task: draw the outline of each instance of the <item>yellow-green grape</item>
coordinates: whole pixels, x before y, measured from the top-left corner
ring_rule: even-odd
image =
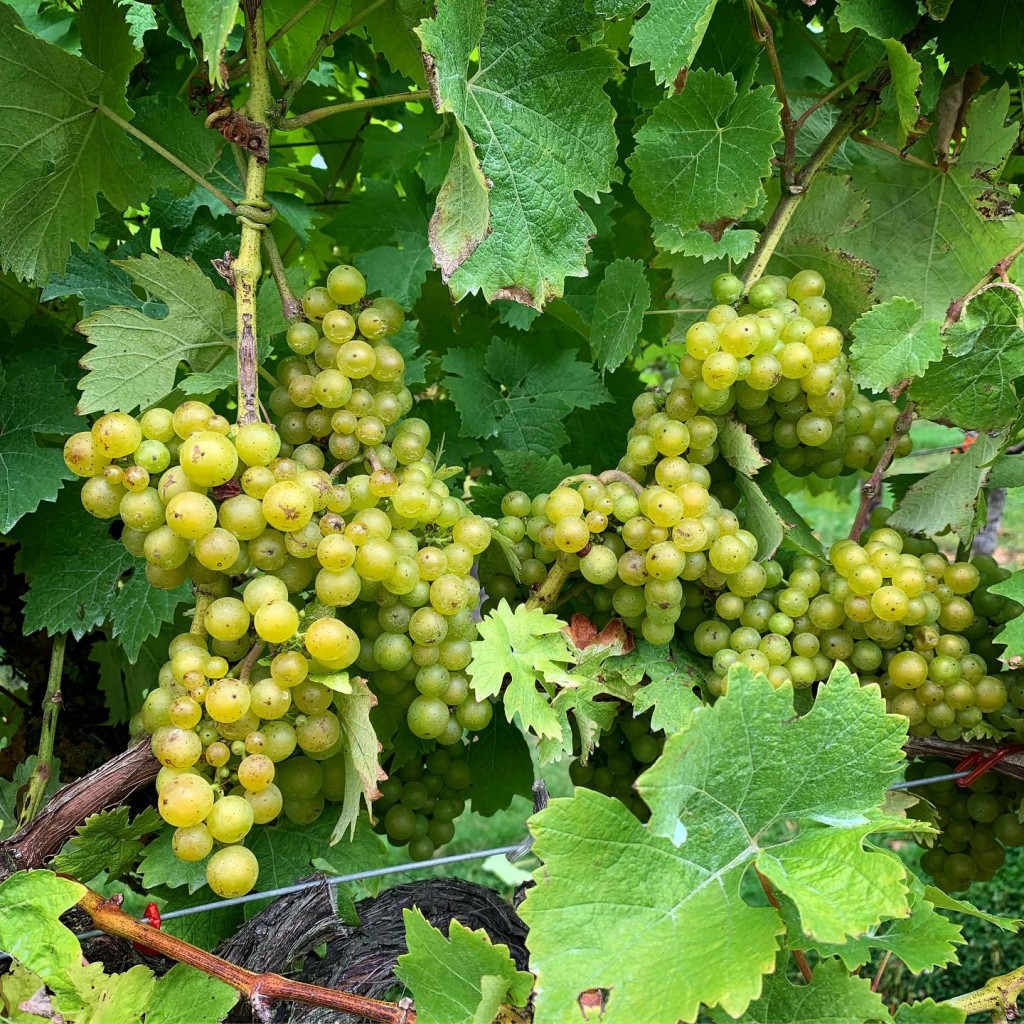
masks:
[[[159,728],[153,736],[151,744],[154,755],[164,766],[180,769],[188,768],[195,764],[202,755],[202,744],[197,734],[190,729],[171,726],[165,726]]]
[[[303,295],[302,302],[305,315],[311,320],[317,321],[321,319],[336,306],[336,301],[327,289],[322,287],[312,287]]]
[[[235,437],[234,445],[238,458],[247,466],[268,466],[280,453],[281,439],[276,429],[270,424],[256,422],[240,426]]]
[[[314,620],[307,629],[303,640],[310,656],[338,670],[346,668],[354,662],[359,652],[359,641],[352,629],[338,619],[330,617]]]
[[[292,699],[289,690],[279,685],[273,678],[261,680],[253,685],[251,692],[251,709],[260,719],[275,720],[284,716],[291,705]]]
[[[286,341],[290,349],[298,355],[309,355],[313,353],[319,340],[319,333],[313,325],[304,321],[299,321],[290,325],[286,334]],[[328,312],[327,316],[332,315]]]
[[[289,601],[277,600],[260,607],[255,614],[253,624],[256,632],[263,641],[276,644],[284,643],[296,634],[299,626],[299,613]]]
[[[64,462],[70,470],[80,477],[93,477],[99,474],[109,462],[110,458],[91,431],[82,431],[71,436],[64,445]]]
[[[272,485],[265,493],[262,500],[263,513],[268,523],[275,529],[284,532],[291,532],[302,528],[310,521],[315,510],[315,503],[312,494],[299,483],[289,480],[282,480]]]
[[[240,721],[249,712],[251,701],[251,691],[244,681],[228,677],[217,681],[208,689],[205,702],[206,711],[215,722],[227,724]]]
[[[327,290],[332,300],[339,305],[352,305],[359,302],[366,295],[366,281],[362,274],[354,267],[347,265],[341,265],[332,269],[328,275],[327,282]]]
[[[217,509],[213,502],[206,496],[193,491],[183,491],[170,498],[165,509],[166,524],[177,534],[188,540],[196,540],[210,532],[217,524]]]
[[[237,770],[239,783],[249,791],[258,792],[272,783],[275,776],[275,764],[266,754],[250,754],[242,759]]]
[[[197,862],[206,858],[213,849],[213,837],[205,824],[200,823],[187,827],[178,827],[172,835],[172,852],[181,860],[188,862]]]
[[[193,432],[179,447],[179,461],[189,478],[194,482],[206,487],[217,487],[227,482],[234,475],[238,465],[238,454],[232,442],[222,435],[211,430]]]
[[[250,803],[240,796],[228,795],[215,802],[206,819],[207,826],[214,839],[223,843],[235,843],[242,839],[250,830],[254,822],[253,811]]]
[[[182,440],[186,439],[193,433],[208,429],[211,421],[215,414],[213,409],[205,403],[195,400],[189,400],[178,406],[172,414],[172,423],[175,434]]]
[[[258,879],[259,867],[257,859],[251,851],[242,846],[235,845],[226,847],[214,853],[207,864],[206,873],[207,881],[213,891],[223,898],[231,898],[245,895],[251,891]]]
[[[144,412],[139,420],[142,433],[145,438],[165,443],[171,441],[175,436],[173,416],[172,411],[159,407],[155,407]]]
[[[133,453],[141,442],[143,437],[141,425],[132,417],[124,413],[114,412],[101,417],[92,425],[91,432],[98,448],[108,459],[122,458]]]
[[[274,820],[280,815],[283,805],[283,798],[281,792],[275,784],[271,783],[257,791],[247,790],[243,796],[252,807],[254,824],[266,824]]]
[[[164,820],[173,826],[180,827],[188,827],[198,824],[207,818],[214,805],[214,793],[209,783],[199,775],[185,773],[171,779],[159,791],[158,810]]]
[[[247,633],[250,623],[250,613],[241,599],[230,597],[216,598],[208,607],[203,621],[207,632],[214,638],[226,641],[237,640]]]

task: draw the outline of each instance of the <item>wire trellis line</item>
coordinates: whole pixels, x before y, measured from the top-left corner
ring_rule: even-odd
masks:
[[[321,886],[334,886],[373,878],[419,871],[501,855],[520,855],[524,854],[524,842],[499,847],[448,855],[427,860],[388,866],[341,875],[336,875],[230,898],[187,907],[161,914],[161,922],[182,918],[196,914],[288,895]],[[889,791],[901,791],[937,783],[962,779],[971,774],[970,769],[918,779],[900,781],[888,787]],[[75,934],[80,941],[105,935],[102,930],[94,929]],[[0,950],[0,962],[12,959],[11,955]]]

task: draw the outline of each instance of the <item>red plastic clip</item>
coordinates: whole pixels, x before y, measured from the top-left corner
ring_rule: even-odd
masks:
[[[146,907],[143,916],[146,922],[156,930],[160,930],[161,926],[161,918],[159,909],[154,902],[149,902]],[[141,953],[145,955],[154,956],[159,955],[159,952],[141,943],[133,942],[132,945]]]
[[[955,781],[956,786],[960,788],[966,788],[972,785],[979,778],[1008,756],[1024,751],[1024,744],[1012,744],[999,748],[987,755],[980,751],[974,751],[962,760],[953,771],[958,772],[974,768],[970,774]]]

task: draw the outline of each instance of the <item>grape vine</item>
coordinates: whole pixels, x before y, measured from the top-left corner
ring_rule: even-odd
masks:
[[[0,3],[0,511],[7,634],[0,652],[0,986],[5,1020],[226,1019],[240,995],[259,1020],[295,1001],[384,1021],[565,1021],[581,1011],[615,1024],[709,1020],[963,1022],[972,1011],[1012,1017],[1024,980],[1018,921],[983,911],[1014,886],[1024,839],[1024,573],[1017,529],[1024,483],[1021,82],[1024,17],[1000,0],[841,0],[834,4],[717,0],[640,6],[518,0],[374,0],[358,8],[328,0]],[[514,848],[525,861],[467,869],[494,889],[477,913],[430,913],[434,881],[410,887],[402,951],[375,952],[359,992],[325,982],[340,933],[311,922],[248,971],[210,949],[243,927],[236,906],[320,871],[348,881],[445,856]],[[60,916],[76,905],[100,930],[181,966],[112,973],[110,947],[70,932]],[[978,923],[1006,931],[998,969],[974,956]],[[369,891],[337,885],[341,920],[355,923]],[[220,898],[205,932],[186,923],[190,910]]]

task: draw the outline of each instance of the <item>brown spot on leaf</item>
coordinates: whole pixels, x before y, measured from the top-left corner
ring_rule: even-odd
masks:
[[[734,219],[723,217],[716,221],[712,222],[702,222],[700,225],[701,230],[705,231],[716,243],[720,241],[725,231],[736,222]]]
[[[682,68],[677,74],[673,82],[674,95],[678,95],[685,89],[688,77],[689,67],[688,66]]]
[[[501,288],[491,295],[489,301],[493,302],[498,299],[505,299],[536,308],[541,308],[533,294],[525,287],[517,285]]]
[[[432,55],[425,51],[422,55],[428,89],[430,93],[432,102],[436,110],[440,111],[442,107],[442,100],[440,95],[438,77],[436,66],[436,61]]]
[[[600,632],[585,614],[577,613],[572,616],[569,626],[564,629],[570,640],[578,650],[583,650],[595,644],[604,647],[620,647],[623,654],[629,654],[635,647],[634,638],[621,619],[612,619]]]

